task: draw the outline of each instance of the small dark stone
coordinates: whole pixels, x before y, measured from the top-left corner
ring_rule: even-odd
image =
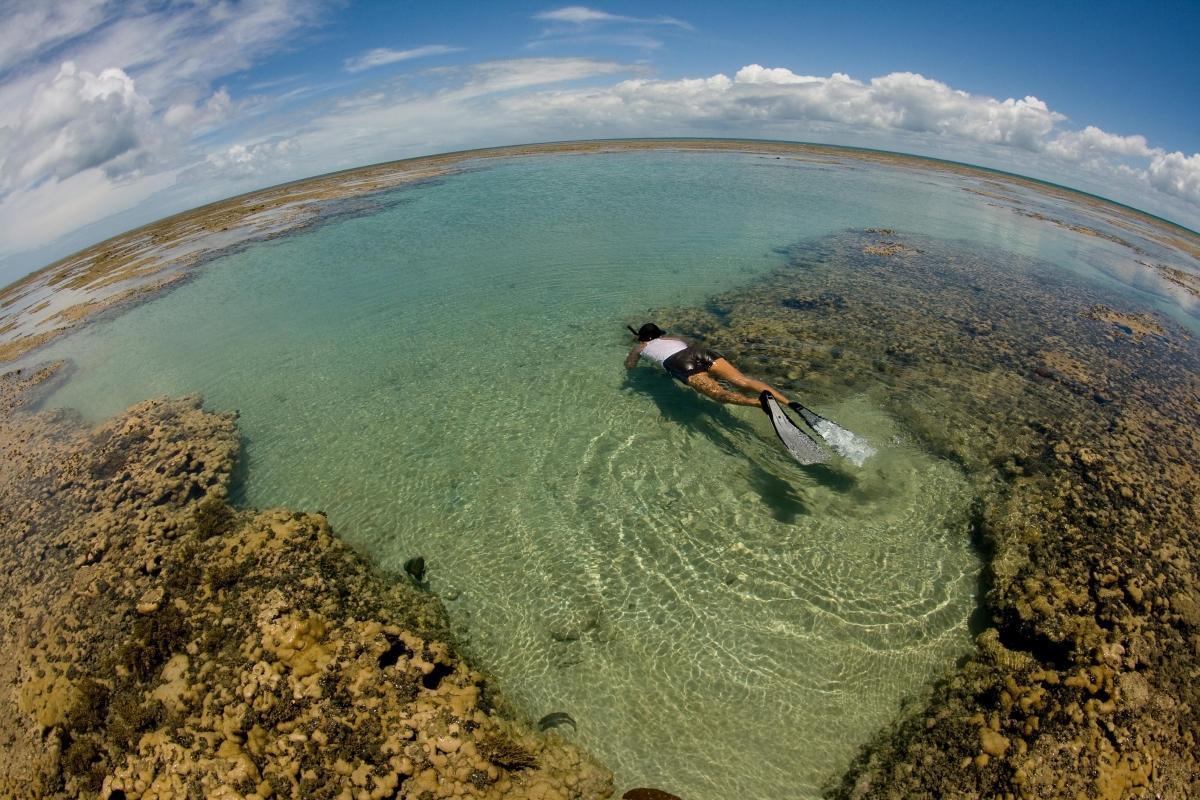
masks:
[[[551,728],[563,725],[570,725],[574,731],[578,729],[575,720],[567,712],[552,712],[542,717],[538,722],[538,726],[541,731],[545,731]]]
[[[622,800],[682,800],[677,796],[661,790],[650,788],[637,788],[626,791],[622,796]]]
[[[418,556],[410,559],[405,562],[403,566],[404,571],[418,583],[424,583],[426,570],[425,561],[423,557]]]

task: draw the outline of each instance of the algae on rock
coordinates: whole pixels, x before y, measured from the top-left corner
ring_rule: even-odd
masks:
[[[224,500],[238,444],[233,416],[204,412],[198,398],[150,400],[89,431],[68,412],[24,413],[18,407],[54,372],[51,368],[33,376],[7,374],[0,385],[0,442],[6,455],[0,464],[0,553],[6,568],[0,576],[1,674],[17,692],[0,698],[0,794],[6,796],[136,798],[521,798],[599,799],[612,795],[611,774],[574,747],[500,715],[485,701],[486,680],[456,652],[440,602],[402,579],[377,573],[333,534],[324,515],[283,511],[234,511]]]

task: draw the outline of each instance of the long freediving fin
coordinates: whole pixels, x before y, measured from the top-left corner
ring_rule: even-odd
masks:
[[[798,402],[792,401],[788,406],[794,411],[835,451],[856,465],[861,467],[866,460],[877,452],[865,439],[810,410]]]
[[[817,442],[788,418],[778,403],[769,392],[764,390],[759,397],[760,404],[770,420],[778,437],[790,454],[802,465],[807,465],[827,462],[830,456]]]
[[[815,429],[816,423],[824,418],[809,409],[796,401],[791,401],[788,405],[791,409],[801,416],[802,419],[811,427]]]

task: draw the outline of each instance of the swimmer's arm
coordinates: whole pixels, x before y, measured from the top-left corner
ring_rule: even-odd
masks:
[[[645,345],[645,343],[640,342],[631,349],[624,362],[625,369],[633,369],[637,365],[640,354]]]

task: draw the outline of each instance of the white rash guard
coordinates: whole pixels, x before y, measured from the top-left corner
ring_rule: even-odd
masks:
[[[680,340],[663,337],[659,337],[648,342],[641,351],[639,355],[660,364],[672,355],[687,348],[687,344]]]

